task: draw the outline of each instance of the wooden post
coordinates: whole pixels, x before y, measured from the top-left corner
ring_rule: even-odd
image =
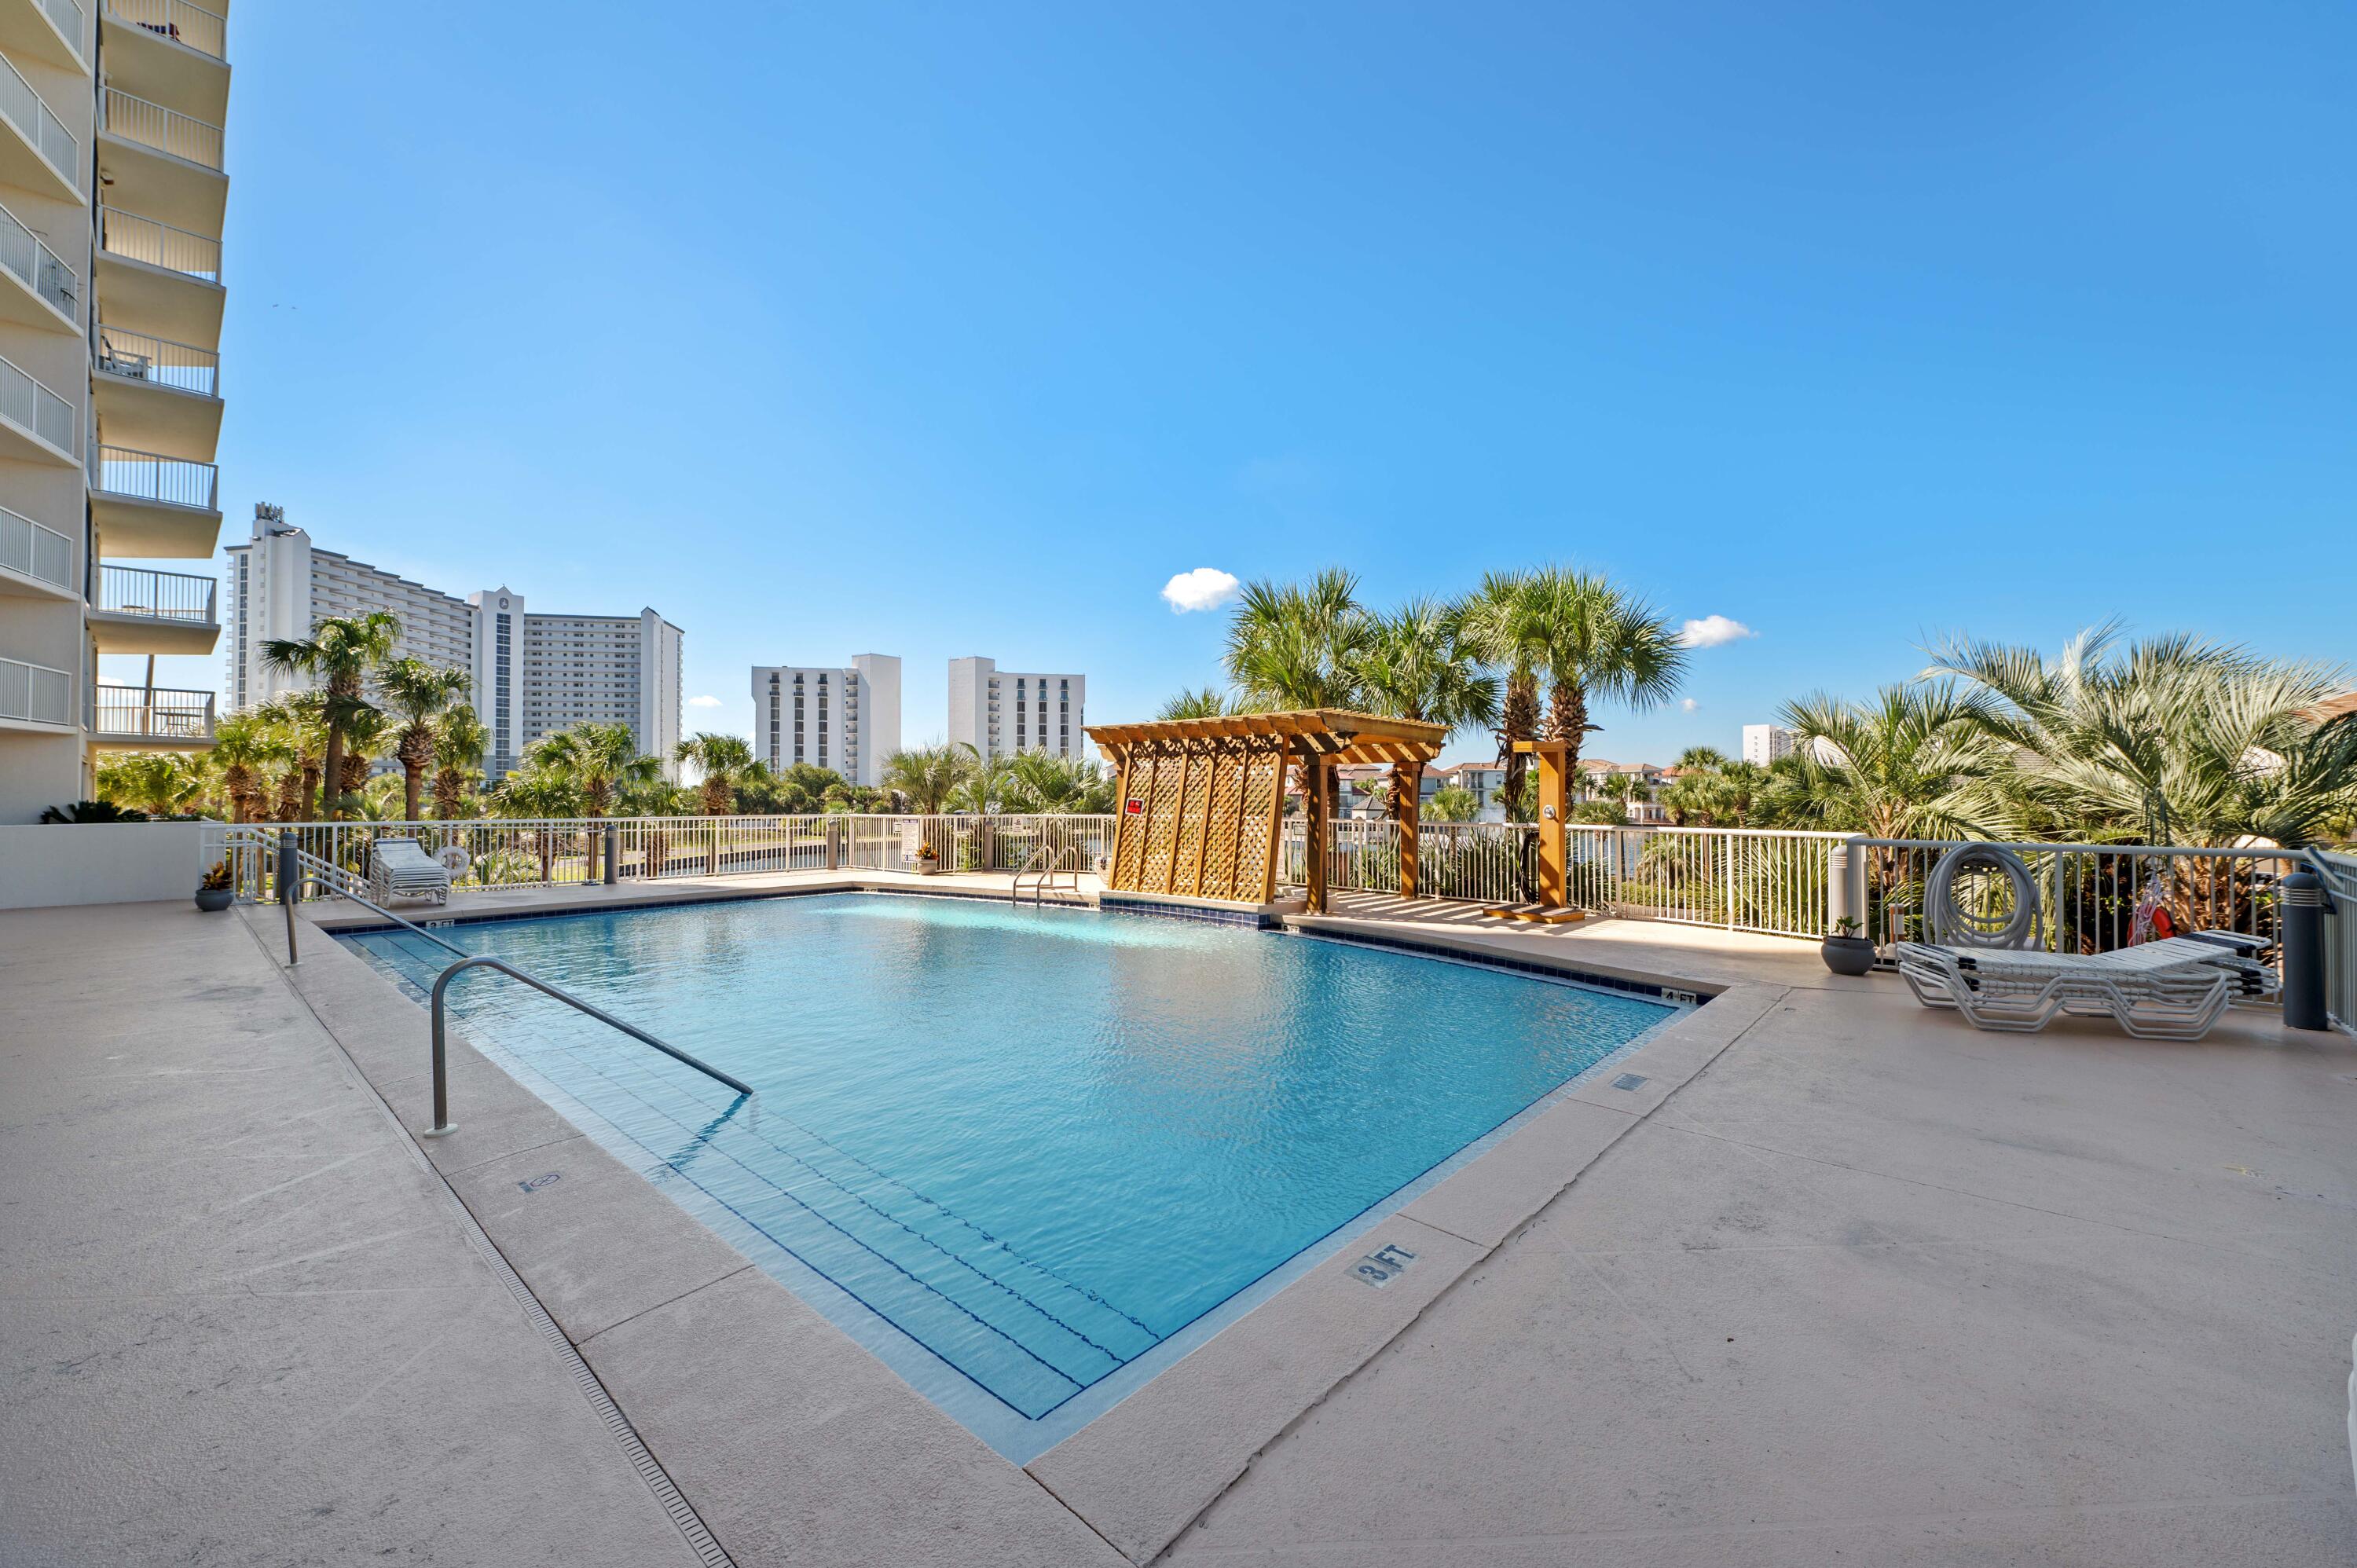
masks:
[[[1327,911],[1328,842],[1330,832],[1330,814],[1328,792],[1329,779],[1324,757],[1305,746],[1301,754],[1306,811],[1305,875],[1307,911],[1312,914],[1323,914]]]
[[[1394,765],[1392,792],[1395,808],[1399,859],[1399,891],[1402,898],[1418,897],[1420,804],[1422,763],[1402,763]]]
[[[1539,765],[1538,782],[1539,893],[1541,905],[1557,909],[1567,905],[1566,824],[1569,807],[1567,743],[1559,742],[1525,743],[1535,755]]]

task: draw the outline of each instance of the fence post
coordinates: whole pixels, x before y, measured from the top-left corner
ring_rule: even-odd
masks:
[[[2326,897],[2323,881],[2312,872],[2303,869],[2287,875],[2281,882],[2282,1012],[2286,1027],[2320,1032],[2330,1027],[2325,992],[2323,923]]]
[[[604,856],[603,881],[606,886],[617,886],[619,881],[619,824],[608,821],[603,828],[603,853]]]

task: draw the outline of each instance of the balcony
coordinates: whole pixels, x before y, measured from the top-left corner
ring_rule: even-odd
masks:
[[[71,268],[31,230],[4,207],[0,207],[0,318],[34,328],[67,333],[79,332],[80,283]]]
[[[0,0],[0,47],[14,56],[79,72],[88,67],[82,52],[86,33],[83,9],[73,0]]]
[[[212,577],[102,564],[98,602],[91,606],[87,619],[101,654],[209,654],[214,650],[219,631],[215,605],[218,584]]]
[[[17,185],[58,199],[82,200],[79,177],[79,143],[14,65],[0,57],[0,120],[8,128],[0,131],[0,183]],[[15,0],[0,0],[2,5]]]
[[[0,506],[0,595],[70,599],[79,596],[74,583],[72,541],[65,534]]]
[[[66,671],[0,658],[0,725],[8,727],[27,726],[72,727],[72,678]]]
[[[30,461],[75,464],[78,450],[75,411],[70,403],[7,360],[0,358],[0,456]]]
[[[124,207],[179,228],[203,233],[217,233],[222,223],[228,181],[222,170],[222,134],[219,125],[110,86],[102,96],[104,110],[100,134],[100,174],[111,198]]]
[[[108,205],[101,209],[100,246],[96,265],[109,316],[122,323],[192,343],[218,343],[223,309],[221,244],[216,239]]]
[[[101,327],[92,388],[95,412],[104,432],[135,449],[183,459],[210,460],[217,446],[221,413],[217,352],[107,326]]]
[[[122,557],[198,559],[210,557],[216,548],[222,521],[218,508],[218,473],[214,466],[111,445],[96,447],[90,478],[91,514],[106,554]]]
[[[212,692],[102,685],[95,689],[91,736],[96,743],[118,749],[181,750],[209,747],[213,738],[216,696]]]
[[[110,84],[151,101],[180,105],[200,116],[225,118],[230,76],[225,56],[225,22],[222,16],[188,0],[105,0],[102,17]]]

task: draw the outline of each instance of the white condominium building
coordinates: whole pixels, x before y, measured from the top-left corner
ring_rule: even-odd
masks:
[[[972,657],[950,660],[948,679],[948,739],[971,746],[986,760],[1021,751],[1044,751],[1076,759],[1083,751],[1085,677],[1080,674],[1000,671],[990,658]]]
[[[755,710],[755,755],[775,770],[803,763],[833,769],[856,786],[877,787],[885,758],[900,748],[901,660],[897,656],[865,654],[855,656],[847,667],[753,667],[750,688]]]
[[[526,750],[543,736],[585,723],[629,724],[643,754],[662,757],[667,776],[676,771],[671,754],[681,737],[682,632],[650,607],[632,617],[527,614],[523,596],[504,586],[457,597],[313,545],[305,530],[285,524],[280,509],[258,506],[253,540],[230,548],[230,641],[227,688],[232,707],[242,708],[311,684],[307,678],[267,669],[262,650],[268,640],[306,639],[322,619],[385,611],[402,623],[395,652],[470,672],[471,700],[493,736],[484,772],[493,781],[512,771]]]
[[[33,822],[43,808],[89,797],[98,751],[201,749],[212,743],[214,693],[156,689],[155,657],[212,653],[220,639],[211,558],[220,535],[215,455],[221,417],[222,223],[227,191],[222,130],[230,92],[223,0],[166,5],[148,0],[0,0],[0,822]],[[172,560],[199,565],[194,573],[156,569]]]
[[[1765,768],[1792,752],[1795,743],[1795,736],[1792,731],[1772,724],[1749,724],[1741,727],[1741,760]]]

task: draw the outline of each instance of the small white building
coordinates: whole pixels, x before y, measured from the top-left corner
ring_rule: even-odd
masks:
[[[1741,758],[1745,761],[1764,768],[1792,752],[1795,744],[1795,732],[1772,724],[1752,724],[1742,726]]]
[[[951,660],[948,677],[948,735],[951,742],[970,745],[985,760],[1024,751],[1042,751],[1077,760],[1083,753],[1085,677],[1081,674],[1001,671],[989,658],[973,657]]]
[[[901,660],[897,656],[865,654],[855,656],[847,667],[754,667],[751,673],[756,756],[778,771],[798,763],[830,768],[856,786],[877,788],[886,757],[900,749]]]

